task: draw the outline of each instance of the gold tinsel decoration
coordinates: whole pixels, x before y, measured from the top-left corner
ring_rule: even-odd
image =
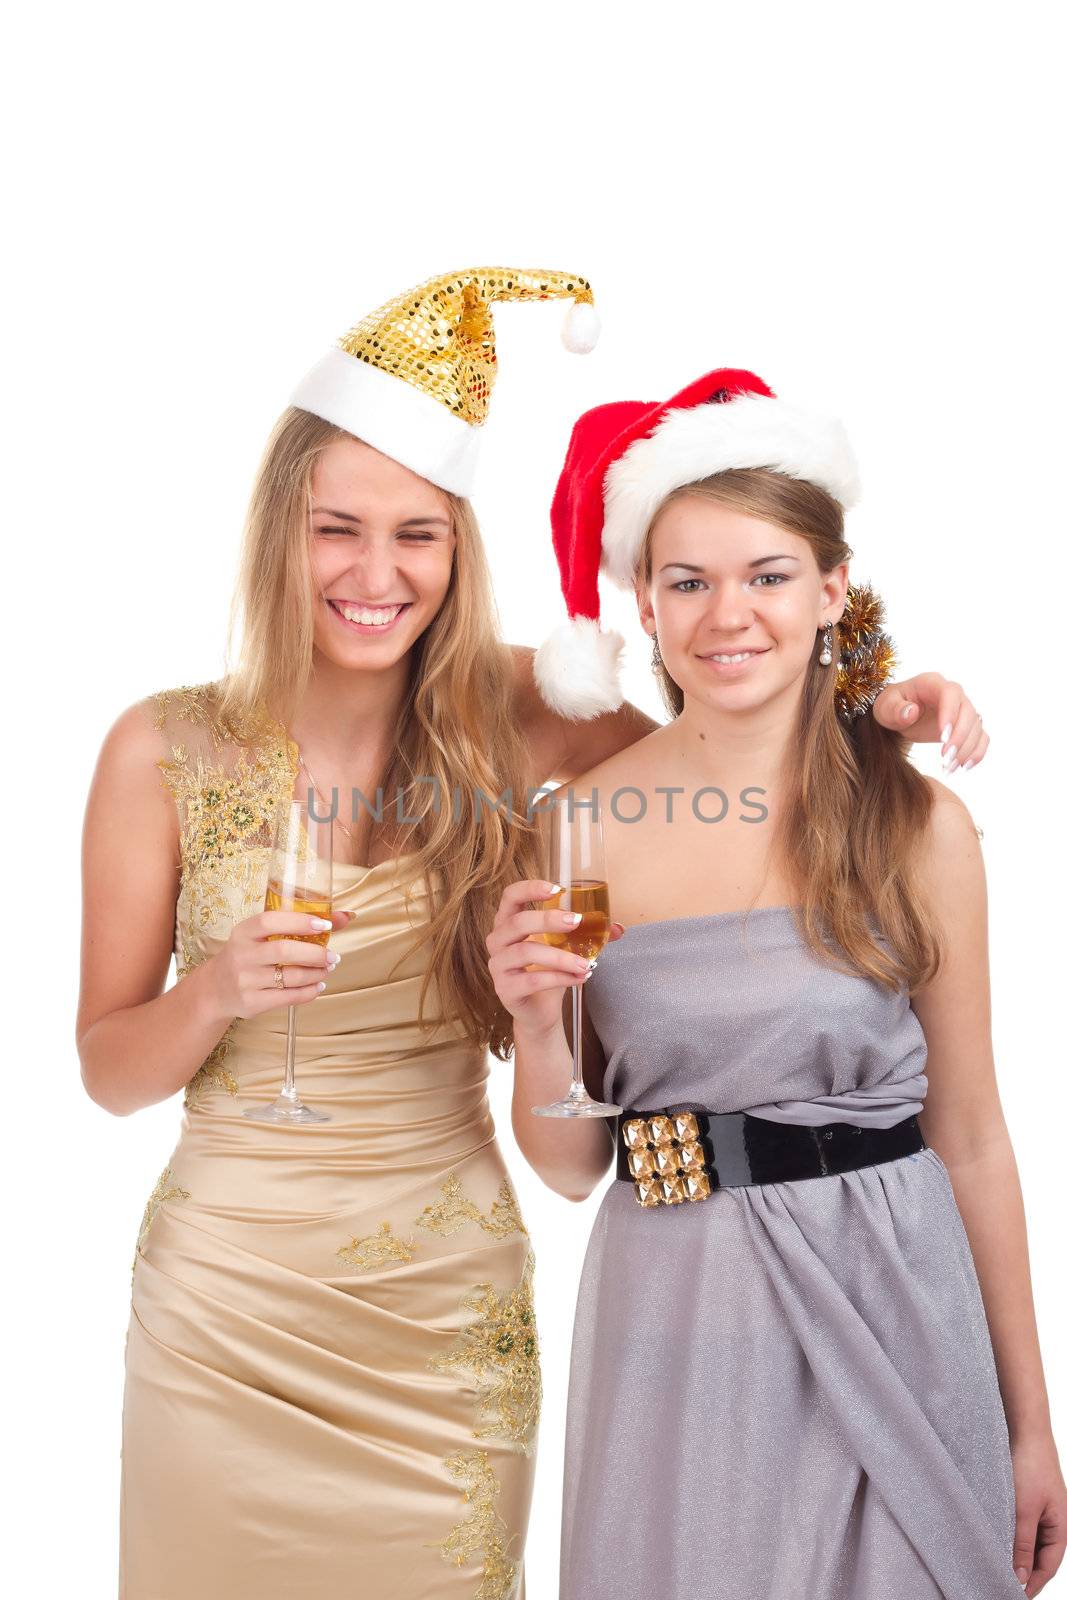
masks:
[[[839,655],[835,696],[836,711],[847,723],[870,710],[878,693],[891,676],[896,659],[893,641],[883,630],[884,604],[869,585],[855,586],[849,585],[845,610],[837,626]]]

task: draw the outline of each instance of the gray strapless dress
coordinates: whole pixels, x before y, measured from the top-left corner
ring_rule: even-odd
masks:
[[[979,1284],[946,1167],[930,1150],[842,1175],[718,1191],[705,1201],[643,1210],[629,1181],[611,1182],[592,1230],[576,1314],[567,1427],[560,1600],[691,1600],[1019,1600],[1011,1562],[1015,1507],[1008,1435]],[[607,1059],[606,1097],[639,1110],[684,1104],[789,1122],[893,1124],[920,1109],[926,1089],[924,1033],[906,995],[830,967],[810,953],[787,906],[634,925],[604,952],[584,999]]]

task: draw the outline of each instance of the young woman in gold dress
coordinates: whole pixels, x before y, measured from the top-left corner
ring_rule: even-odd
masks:
[[[548,711],[535,687],[531,652],[499,641],[482,543],[466,495],[469,447],[493,376],[491,299],[590,295],[580,278],[485,271],[432,281],[360,323],[301,386],[271,437],[251,500],[240,585],[244,627],[239,666],[218,682],[150,694],[118,717],[103,744],[89,799],[84,834],[84,950],[77,1038],[87,1092],[109,1111],[124,1115],[185,1090],[181,1137],[145,1209],[136,1249],[124,1403],[120,1593],[130,1600],[229,1600],[374,1594],[378,1600],[513,1600],[524,1593],[522,1566],[540,1399],[530,1244],[496,1141],[486,1098],[487,1048],[501,1053],[501,1015],[484,962],[484,944],[503,885],[531,872],[530,837],[505,811],[472,805],[477,792],[515,795],[596,764],[655,726],[626,703],[582,723]],[[276,936],[310,931],[308,917],[263,910],[270,825],[280,806],[313,790],[323,811],[338,792],[330,949]],[[288,1004],[300,1007],[299,1093],[333,1119],[316,1126],[276,1126],[244,1118],[279,1089]],[[930,675],[881,696],[880,720],[934,738],[947,704],[972,715],[958,688]],[[374,802],[381,786],[382,816],[346,804],[353,788]],[[418,778],[434,778],[448,801],[435,812]],[[178,982],[164,989],[173,952]]]

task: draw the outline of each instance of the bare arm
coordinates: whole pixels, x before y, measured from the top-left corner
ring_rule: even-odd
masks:
[[[533,755],[536,780],[541,783],[553,780],[562,782],[586,772],[654,730],[659,724],[629,702],[625,702],[616,710],[582,722],[568,719],[549,709],[541,699],[533,674],[533,648],[512,644],[511,649],[516,676],[516,704],[518,721]]]
[[[570,995],[564,991],[561,1014],[547,1035],[516,1026],[512,1111],[512,1124],[517,1142],[525,1158],[547,1185],[570,1200],[579,1201],[589,1197],[614,1159],[613,1125],[600,1117],[569,1120],[534,1116],[530,1108],[557,1100],[566,1093],[572,1078]],[[605,1065],[602,1046],[583,1009],[582,1045],[584,1082],[593,1098],[601,1097]]]
[[[170,964],[179,880],[177,818],[173,800],[162,784],[156,761],[161,752],[146,706],[129,707],[110,730],[101,749],[89,794],[83,832],[82,867],[83,882],[81,984],[76,1030],[83,1082],[92,1099],[119,1116],[168,1098],[188,1083],[237,1014],[249,1014],[232,951],[225,962],[214,956],[163,993]],[[316,984],[327,954],[321,947],[287,940],[272,944],[268,960],[314,962]],[[257,957],[252,948],[254,918],[238,926],[249,931],[243,969],[250,973]],[[291,915],[273,931],[304,931],[310,919]],[[286,993],[286,1002],[297,1002],[319,991],[306,985]]]
[[[571,1055],[560,1012],[566,988],[587,975],[589,963],[569,950],[532,941],[531,934],[562,931],[573,925],[565,911],[530,909],[530,902],[547,898],[553,886],[538,880],[521,880],[506,887],[487,942],[490,970],[498,996],[512,1016],[515,1042],[512,1119],[517,1142],[527,1160],[549,1186],[569,1199],[582,1200],[592,1191],[610,1161],[610,1136],[598,1119],[545,1119],[534,1116],[530,1107],[560,1099],[571,1082]],[[594,1032],[587,1025],[582,1034],[589,1052],[586,1075],[589,1085],[603,1078],[603,1056]],[[621,924],[612,924],[611,938],[621,935]]]
[[[1067,1504],[1053,1441],[1033,1303],[1023,1202],[1015,1159],[998,1092],[992,1053],[986,882],[978,836],[967,808],[943,785],[935,784],[935,806],[922,866],[923,885],[943,927],[945,953],[943,971],[911,1000],[928,1042],[928,1095],[919,1119],[925,1139],[945,1163],[968,1237],[983,1297],[1012,1446],[1018,1503],[1016,1555],[1030,1571],[1036,1525],[1047,1515],[1059,1518],[1058,1542],[1048,1539],[1027,1595],[1037,1594],[1062,1557]]]

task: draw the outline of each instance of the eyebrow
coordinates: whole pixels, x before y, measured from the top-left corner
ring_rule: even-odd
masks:
[[[450,525],[448,518],[438,515],[430,514],[425,516],[410,517],[397,526],[404,527],[415,525],[423,526],[432,524],[446,527]],[[323,507],[313,507],[312,514],[332,517],[359,526],[360,519],[348,513],[339,510]]]
[[[773,562],[785,560],[798,561],[799,557],[782,553],[784,554],[769,555],[750,562],[748,567],[755,568]],[[665,563],[661,568],[661,572],[673,568],[698,573],[702,573],[705,569],[700,566],[679,562]]]

